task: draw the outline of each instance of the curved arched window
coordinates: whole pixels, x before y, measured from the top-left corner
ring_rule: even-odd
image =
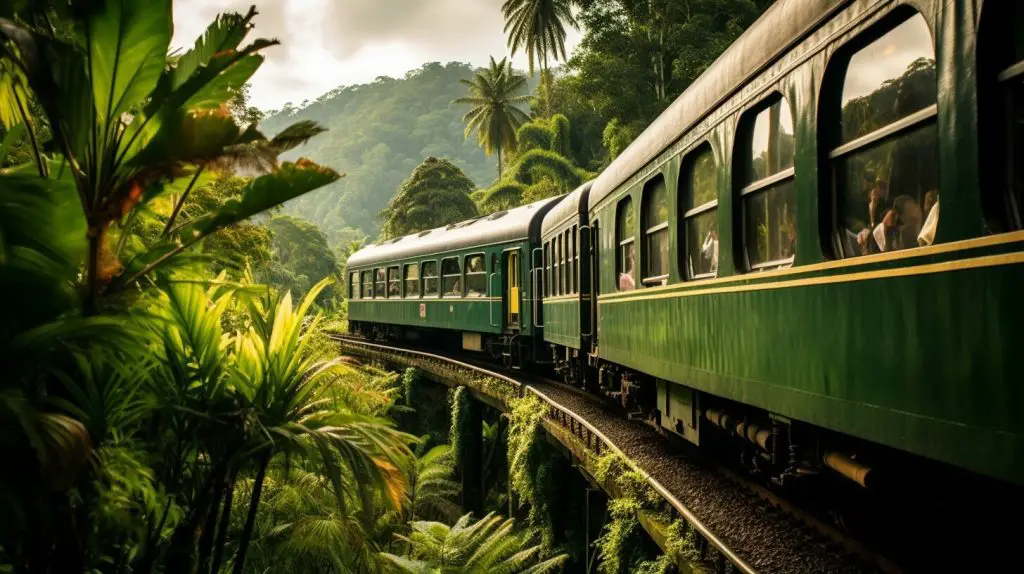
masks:
[[[934,240],[938,219],[939,188],[937,146],[937,87],[934,49],[929,29],[921,14],[911,12],[902,21],[871,31],[851,44],[829,68],[843,72],[842,92],[833,94],[838,107],[839,131],[828,154],[833,175],[836,220],[835,251],[840,258],[892,251],[931,244]]]
[[[688,278],[693,279],[709,278],[717,275],[718,267],[719,246],[717,216],[718,196],[717,170],[712,150],[709,144],[705,143],[684,157],[680,196],[680,219],[682,230],[684,262],[683,266]]]
[[[739,180],[743,223],[743,240],[747,269],[754,270],[783,267],[792,264],[796,248],[796,233],[794,169],[795,143],[793,122],[789,106],[784,97],[774,97],[748,114],[744,119],[742,147],[736,150],[741,167]]]
[[[669,273],[669,244],[668,229],[669,209],[668,194],[664,179],[659,176],[648,184],[644,192],[642,201],[643,217],[643,284],[647,286],[666,285]]]
[[[979,135],[981,194],[984,204],[988,232],[1001,232],[1024,228],[1024,28],[1021,24],[1024,13],[1024,3],[1019,2],[989,2],[985,4],[979,32],[977,63],[979,86]]]
[[[618,289],[624,291],[629,291],[635,289],[636,280],[635,259],[634,213],[631,197],[626,197],[620,201],[617,207],[616,222],[616,278]]]

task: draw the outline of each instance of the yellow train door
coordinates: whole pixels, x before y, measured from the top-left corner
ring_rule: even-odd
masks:
[[[513,329],[519,329],[520,325],[520,271],[519,252],[513,251],[508,253],[507,262],[506,300],[507,302],[507,325]]]

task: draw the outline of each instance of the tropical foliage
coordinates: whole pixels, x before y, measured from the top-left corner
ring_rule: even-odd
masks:
[[[462,171],[448,160],[429,157],[414,170],[408,179],[402,183],[398,193],[381,215],[383,221],[382,238],[398,237],[411,233],[430,229],[476,217],[479,211],[470,196],[476,187]]]
[[[428,157],[444,158],[458,166],[477,187],[489,184],[495,177],[495,157],[488,158],[475,140],[464,138],[464,107],[450,105],[453,99],[466,95],[466,88],[458,80],[473,77],[474,66],[458,62],[444,63],[430,62],[400,78],[381,77],[369,83],[339,87],[314,100],[287,106],[269,115],[260,125],[268,133],[273,133],[296,121],[310,119],[331,129],[285,157],[293,158],[300,153],[316,161],[331,165],[345,166],[347,174],[343,180],[287,203],[284,213],[301,217],[319,226],[336,252],[353,240],[378,237],[382,222],[377,216],[388,204],[409,174]],[[529,80],[526,93],[536,84]]]
[[[473,523],[470,515],[464,515],[452,526],[437,522],[412,522],[412,532],[407,536],[397,536],[408,545],[408,553],[404,556],[384,554],[394,565],[398,572],[417,574],[428,572],[451,573],[472,573],[505,572],[512,574],[540,574],[559,571],[568,556],[562,555],[544,559],[540,545],[529,546],[530,534],[514,531],[514,521],[490,513]]]
[[[456,99],[453,103],[472,105],[472,109],[466,113],[463,119],[466,124],[465,134],[468,138],[475,131],[478,141],[488,156],[497,153],[498,159],[498,177],[502,175],[502,152],[511,152],[516,146],[516,131],[521,125],[529,120],[529,116],[517,106],[529,102],[529,96],[523,94],[527,85],[527,79],[514,71],[507,59],[496,62],[492,56],[488,67],[480,71],[471,79],[463,79],[459,81],[468,87],[471,96]]]

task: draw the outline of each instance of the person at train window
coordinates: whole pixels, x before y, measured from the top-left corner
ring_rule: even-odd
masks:
[[[467,289],[467,297],[482,297],[486,295],[487,285],[487,280],[486,273],[484,269],[484,260],[482,255],[475,255],[467,257],[467,269],[466,273]]]
[[[701,252],[703,258],[709,260],[710,268],[709,273],[713,274],[717,273],[718,255],[719,242],[716,228],[711,228],[708,232],[702,245]]]
[[[626,250],[626,261],[625,270],[620,274],[618,282],[619,290],[626,291],[630,291],[635,289],[635,281],[634,277],[635,271],[635,257],[633,245],[629,244]]]
[[[939,199],[937,191],[933,190],[926,193],[924,201],[924,211],[927,215],[917,239],[918,245],[923,246],[933,245],[939,216]]]

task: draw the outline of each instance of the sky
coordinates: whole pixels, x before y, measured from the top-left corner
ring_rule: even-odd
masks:
[[[259,14],[248,40],[260,37],[278,38],[283,44],[265,50],[266,61],[251,80],[251,103],[264,110],[278,109],[288,102],[299,105],[339,86],[370,82],[380,76],[400,77],[428,62],[460,61],[483,66],[492,54],[497,59],[508,55],[500,7],[504,0],[177,0],[175,4],[173,48],[189,48],[217,14],[226,11],[246,12],[254,3]],[[580,33],[570,29],[566,47],[569,54],[579,40]],[[527,58],[521,51],[512,61],[517,68],[527,69]]]

